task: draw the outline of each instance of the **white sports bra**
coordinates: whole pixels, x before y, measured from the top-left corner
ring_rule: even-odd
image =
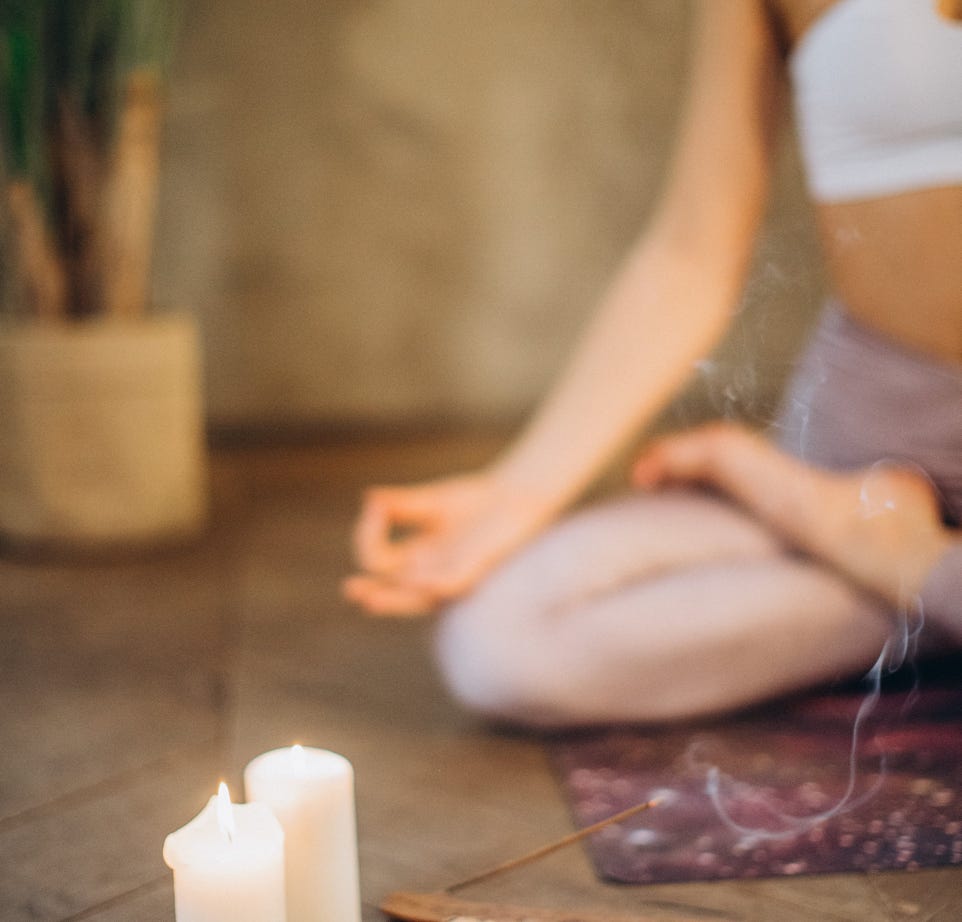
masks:
[[[789,59],[799,136],[811,194],[817,201],[834,202],[872,198],[934,186],[962,184],[962,26],[939,16],[933,0],[837,0],[802,36]]]

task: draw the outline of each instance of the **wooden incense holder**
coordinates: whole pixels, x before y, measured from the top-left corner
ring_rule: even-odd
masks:
[[[399,892],[390,895],[381,903],[380,908],[388,917],[406,922],[657,922],[653,916],[635,914],[627,915],[607,912],[568,910],[557,910],[468,901],[443,893],[417,893]],[[673,917],[676,922],[697,922],[693,918]]]

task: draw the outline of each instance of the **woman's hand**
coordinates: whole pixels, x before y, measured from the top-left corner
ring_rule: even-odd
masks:
[[[748,508],[790,543],[826,562],[850,578],[894,604],[901,604],[919,592],[930,570],[952,542],[952,532],[942,524],[935,489],[922,473],[881,463],[854,473],[835,473],[814,468],[778,450],[763,437],[733,424],[716,423],[655,442],[635,463],[632,474],[634,484],[646,490],[670,483],[698,482],[717,489]]]
[[[429,613],[441,604],[465,594],[500,561],[538,531],[551,515],[546,504],[513,488],[494,473],[483,472],[407,487],[374,487],[366,492],[354,533],[355,558],[361,572],[347,578],[342,586],[345,597],[375,615],[407,615]]]

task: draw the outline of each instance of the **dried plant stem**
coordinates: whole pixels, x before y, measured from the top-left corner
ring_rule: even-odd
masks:
[[[651,800],[634,806],[557,840],[519,857],[510,860],[447,887],[444,892],[451,893],[539,859],[553,852],[583,839],[607,827],[628,819],[657,805],[658,800]]]
[[[117,140],[106,174],[100,223],[94,257],[102,273],[101,295],[103,312],[108,316],[118,318],[140,317],[146,309],[157,181],[161,114],[161,94],[158,75],[146,69],[130,74],[119,119]]]
[[[98,152],[88,124],[78,113],[75,105],[66,96],[59,99],[59,117],[57,128],[56,160],[64,199],[64,228],[63,235],[64,253],[71,291],[69,311],[86,316],[99,310],[101,266],[97,264],[94,242],[97,224],[99,193],[103,172],[103,158]]]
[[[60,319],[65,315],[67,283],[65,269],[46,225],[42,209],[31,183],[21,180],[8,183],[6,195],[16,249],[16,261],[26,303],[31,315],[42,320]]]

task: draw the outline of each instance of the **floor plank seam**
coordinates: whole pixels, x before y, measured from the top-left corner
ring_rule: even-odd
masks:
[[[107,899],[70,916],[62,918],[57,922],[80,922],[80,920],[88,919],[101,912],[123,905],[131,900],[155,891],[168,884],[170,880],[169,873],[162,876],[156,877],[137,886]]]
[[[223,745],[223,737],[219,734],[192,745],[183,747],[130,769],[112,775],[91,784],[70,791],[44,802],[34,805],[0,818],[0,835],[34,821],[123,790],[137,782],[144,775],[167,770],[174,767],[176,760],[186,754],[202,752],[209,747],[215,750]]]

